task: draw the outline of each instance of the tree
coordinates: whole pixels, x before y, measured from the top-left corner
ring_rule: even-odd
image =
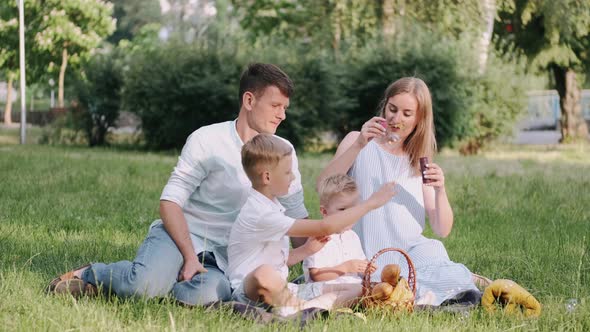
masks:
[[[329,45],[337,53],[343,43],[353,47],[362,46],[364,41],[370,40],[377,35],[381,26],[380,22],[379,13],[382,6],[381,2],[360,0],[326,0],[322,1],[310,0],[293,1],[285,0],[232,0],[242,27],[250,32],[254,39],[261,36],[270,35],[289,41],[298,40],[311,45]],[[388,11],[391,20],[392,13]]]
[[[107,40],[115,45],[122,39],[132,40],[134,36],[138,34],[141,28],[150,23],[160,23],[161,17],[160,6],[158,0],[110,0],[114,5],[114,9],[113,16],[116,20],[116,29],[112,35]]]
[[[13,123],[11,119],[13,82],[17,75],[18,71],[18,24],[17,15],[12,16],[13,13],[5,7],[3,5],[0,11],[0,67],[7,81],[7,97],[4,112],[4,123],[9,124]]]
[[[53,62],[60,63],[58,91],[58,107],[64,107],[64,82],[66,69],[69,62],[75,63],[79,62],[80,58],[85,57],[99,45],[101,41],[115,30],[115,21],[112,17],[113,7],[111,3],[98,0],[44,0],[42,11],[31,24],[37,26],[39,31],[35,36],[36,45],[40,50],[48,52],[53,61],[50,65],[51,71]]]
[[[588,139],[588,127],[581,114],[580,95],[580,89],[577,78],[579,74],[590,71],[590,9],[590,2],[581,0],[564,0],[560,1],[542,0],[502,0],[499,6],[499,17],[501,25],[497,26],[495,33],[525,53],[534,67],[548,71],[553,75],[554,85],[560,97],[561,115],[560,119],[561,143],[579,139]]]
[[[8,95],[4,113],[4,123],[11,123],[12,101],[12,87],[19,74],[19,34],[18,9],[16,1],[0,2],[0,79],[6,78]],[[33,46],[34,42],[32,37],[35,31],[35,26],[29,24],[38,14],[38,3],[34,3],[30,1],[25,1],[25,16],[24,16],[26,28],[25,37],[25,51],[27,66],[26,74],[27,76],[27,81],[35,80],[44,70],[39,65],[39,54]]]

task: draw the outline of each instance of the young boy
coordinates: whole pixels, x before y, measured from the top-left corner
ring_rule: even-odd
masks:
[[[370,211],[383,205],[394,196],[394,183],[386,184],[365,201],[353,207],[326,217],[322,220],[293,219],[283,214],[284,209],[276,198],[287,193],[293,177],[292,171],[291,147],[280,138],[260,133],[242,147],[242,165],[252,184],[252,189],[231,230],[228,248],[229,267],[226,271],[233,291],[232,298],[243,303],[266,307],[274,306],[278,314],[285,316],[306,308],[317,307],[327,309],[351,304],[360,293],[360,285],[325,285],[318,283],[299,285],[287,283],[288,267],[301,261],[306,257],[318,251],[323,245],[322,241],[314,238],[341,232],[346,228],[351,226],[362,216]],[[288,236],[303,237],[313,237],[302,246],[289,250]]]
[[[321,250],[304,259],[303,266],[306,282],[323,282],[327,284],[361,284],[363,275],[369,263],[363,251],[359,237],[349,226],[339,233],[332,235],[330,239]],[[337,174],[327,178],[320,183],[318,189],[320,204],[320,212],[324,218],[357,205],[360,198],[354,179],[344,174]],[[371,267],[370,272],[374,272],[375,268]]]

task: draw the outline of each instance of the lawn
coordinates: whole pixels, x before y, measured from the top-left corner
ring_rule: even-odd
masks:
[[[298,330],[295,325],[263,326],[222,311],[208,312],[201,308],[191,309],[176,305],[170,300],[127,300],[99,298],[84,298],[77,301],[67,296],[51,296],[43,293],[47,282],[59,273],[87,262],[132,259],[151,222],[158,217],[158,198],[176,161],[176,155],[96,149],[55,147],[34,145],[20,146],[3,142],[0,148],[0,330],[102,331],[119,330],[208,330],[217,331],[248,330]],[[316,321],[308,326],[311,330],[376,330],[496,331],[503,330],[590,330],[590,150],[587,146],[557,147],[524,147],[502,146],[473,157],[462,157],[452,152],[445,152],[435,160],[446,170],[448,192],[455,212],[455,226],[450,236],[443,240],[451,258],[492,279],[510,278],[532,292],[544,306],[540,319],[505,316],[501,313],[489,315],[479,308],[466,315],[418,313],[398,316],[370,314],[366,323],[351,316]],[[306,204],[313,217],[317,217],[318,201],[313,189],[313,181],[328,159],[328,155],[303,155],[300,164],[306,190]],[[566,310],[566,301],[573,298],[578,302],[573,311]]]

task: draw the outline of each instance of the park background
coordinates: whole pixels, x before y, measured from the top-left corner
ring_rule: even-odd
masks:
[[[386,86],[401,76],[418,76],[431,87],[440,155],[435,159],[446,171],[448,192],[456,215],[454,231],[444,242],[451,258],[490,278],[511,278],[528,289],[545,305],[542,317],[532,320],[498,314],[491,316],[479,309],[467,314],[369,315],[367,322],[344,318],[312,322],[310,330],[406,329],[445,330],[590,330],[590,223],[588,187],[590,183],[588,135],[590,72],[590,2],[573,0],[439,0],[322,0],[186,0],[170,1],[25,0],[27,145],[18,145],[20,120],[18,74],[18,2],[2,1],[0,9],[0,113],[0,241],[0,330],[157,330],[298,329],[294,326],[260,326],[227,313],[183,308],[168,300],[74,299],[44,295],[44,286],[56,274],[86,262],[131,259],[154,219],[158,218],[158,198],[187,136],[200,126],[235,118],[238,110],[237,90],[240,73],[250,61],[275,62],[291,76],[296,87],[287,116],[277,134],[289,139],[299,150],[308,211],[318,218],[314,179],[327,162],[337,141],[371,117]],[[523,145],[514,143],[548,143],[552,144]]]

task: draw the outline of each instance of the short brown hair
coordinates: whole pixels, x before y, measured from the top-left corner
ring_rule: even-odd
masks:
[[[260,97],[267,87],[272,86],[276,86],[285,97],[290,97],[293,93],[294,88],[293,83],[286,73],[285,73],[278,67],[272,64],[256,63],[251,63],[243,72],[240,79],[239,94],[239,106],[242,107],[242,99],[245,92],[252,92],[256,97]]]
[[[320,205],[326,206],[336,195],[343,193],[353,193],[358,191],[357,186],[355,180],[349,176],[344,174],[336,174],[326,178],[319,184],[318,188],[318,192],[320,201]]]
[[[292,151],[292,147],[280,138],[269,134],[258,134],[243,146],[241,151],[242,163],[243,168],[250,180],[254,183],[257,177],[262,171],[261,167],[275,167],[282,158],[291,155]]]

